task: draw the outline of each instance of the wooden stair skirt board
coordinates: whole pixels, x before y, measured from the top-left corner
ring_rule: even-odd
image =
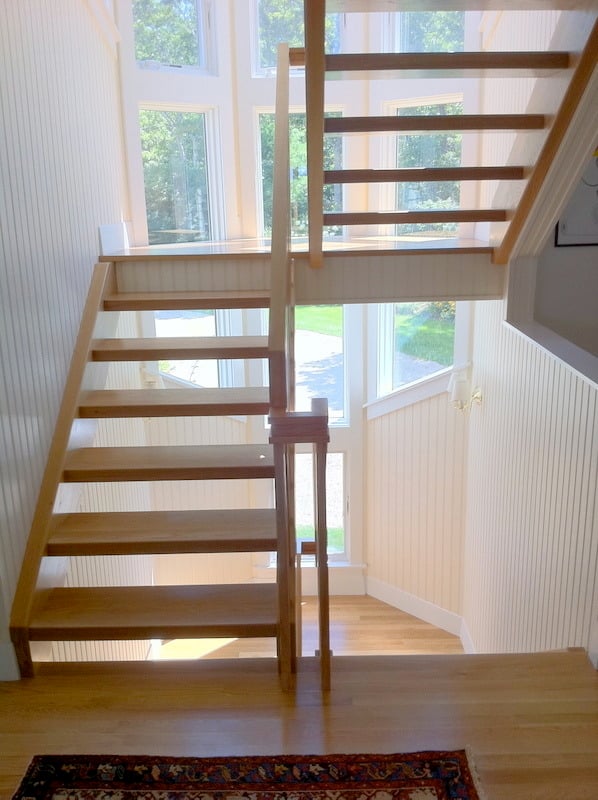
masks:
[[[506,130],[538,130],[546,127],[546,117],[541,114],[503,114],[463,115],[441,115],[419,116],[403,115],[360,117],[328,117],[324,119],[324,132],[340,134],[347,133],[405,132],[453,131]]]
[[[178,292],[134,292],[109,294],[104,298],[104,311],[119,311],[132,310],[137,311],[150,310],[202,310],[268,308],[270,303],[269,293],[258,291],[210,292],[199,292],[182,291]]]
[[[207,389],[198,388],[111,390],[101,390],[82,393],[79,401],[78,416],[84,418],[172,417],[179,416],[220,416],[243,415],[267,415],[270,407],[269,391],[267,387],[256,387]]]
[[[27,633],[29,641],[63,641],[243,637],[275,637],[278,631],[277,610],[278,597],[276,584],[232,584],[215,586],[159,586],[59,588],[47,592],[33,613]]]
[[[222,337],[157,337],[149,338],[105,339],[93,341],[91,356],[92,361],[108,362],[121,361],[140,361],[169,359],[180,360],[203,359],[267,359],[269,354],[267,337],[263,336],[246,337],[242,336],[226,336]]]
[[[191,480],[274,478],[274,462],[272,448],[268,445],[198,445],[191,446],[93,447],[70,451],[66,456],[62,478],[63,482]]]
[[[52,518],[46,552],[48,556],[73,556],[196,553],[269,552],[277,550],[276,509],[254,509],[177,510],[179,511],[85,513],[57,514]]]

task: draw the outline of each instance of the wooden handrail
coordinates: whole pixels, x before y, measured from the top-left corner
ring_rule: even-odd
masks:
[[[578,106],[598,63],[598,21],[596,21],[579,60],[562,102],[551,127],[543,147],[511,221],[501,243],[494,251],[493,262],[497,264],[507,264],[511,258],[524,225],[536,202],[549,170],[555,159],[564,135],[571,123]]]
[[[95,266],[73,354],[42,480],[13,604],[10,625],[11,635],[23,677],[32,676],[33,670],[28,639],[26,633],[37,587],[40,568],[46,549],[52,512],[61,478],[66,454],[72,445],[72,424],[77,414],[78,400],[86,366],[89,361],[98,312],[102,310],[104,296],[114,291],[115,271],[112,263],[100,263]]]
[[[325,69],[325,20],[326,4],[325,0],[307,0],[304,5],[305,11],[305,72],[306,94],[306,127],[308,190],[308,230],[310,265],[319,269],[323,264],[323,180],[324,158],[324,95]]]
[[[270,352],[270,389],[272,407],[287,410],[288,398],[286,368],[290,290],[290,221],[289,130],[289,49],[287,44],[280,44],[278,50],[275,121],[273,197],[271,259],[271,297],[270,301],[268,345]]]

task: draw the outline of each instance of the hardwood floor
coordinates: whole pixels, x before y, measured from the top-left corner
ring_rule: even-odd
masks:
[[[301,660],[296,692],[285,694],[279,690],[275,662],[263,659],[221,660],[103,665],[44,665],[36,678],[0,685],[0,797],[9,798],[33,754],[47,753],[207,755],[410,751],[470,747],[488,800],[595,800],[598,796],[598,676],[581,651],[529,655],[341,656],[333,659],[333,688],[328,697],[322,697],[313,659]]]
[[[459,638],[376,599],[368,596],[336,596],[330,598],[331,647],[335,655],[456,654],[464,652]],[[234,639],[205,641],[179,640],[163,645],[161,654],[165,658],[224,658],[273,657],[275,653],[275,641],[271,639]],[[314,597],[306,597],[302,604],[303,634],[303,655],[312,655],[318,646],[317,613],[317,603]]]
[[[0,686],[0,798],[10,797],[31,757],[38,752],[200,755],[401,751],[471,747],[488,800],[583,800],[598,799],[598,676],[582,652],[494,656],[463,656],[459,639],[371,597],[336,597],[331,599],[331,639],[333,651],[333,689],[328,698],[321,695],[314,659],[302,658],[295,694],[280,692],[274,662],[263,658],[274,655],[272,639],[210,641],[202,643],[178,641],[164,646],[164,655],[195,659],[201,654],[205,663],[194,660],[114,664],[44,665],[35,679]],[[304,654],[311,655],[317,644],[316,601],[308,597],[303,604]]]

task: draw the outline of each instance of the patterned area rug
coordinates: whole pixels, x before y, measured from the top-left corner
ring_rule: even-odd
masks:
[[[429,751],[409,754],[200,758],[116,756],[35,756],[13,800],[453,800],[482,800],[464,751]]]

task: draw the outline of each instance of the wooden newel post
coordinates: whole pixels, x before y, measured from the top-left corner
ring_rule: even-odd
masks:
[[[328,407],[326,399],[313,399],[311,412],[274,412],[270,418],[271,432],[270,441],[279,453],[284,452],[287,460],[293,452],[296,443],[311,443],[314,448],[314,473],[315,551],[318,576],[319,634],[319,651],[322,689],[327,692],[330,688],[329,601],[326,509],[326,457],[329,438],[328,423]],[[299,581],[295,580],[294,567],[296,548],[293,531],[289,530],[287,539],[282,548],[285,559],[285,565],[289,572],[288,589],[289,608],[281,611],[284,617],[290,620],[290,626],[297,626],[292,647],[294,657],[298,649],[296,643],[301,635],[298,608],[301,599],[294,594]]]

